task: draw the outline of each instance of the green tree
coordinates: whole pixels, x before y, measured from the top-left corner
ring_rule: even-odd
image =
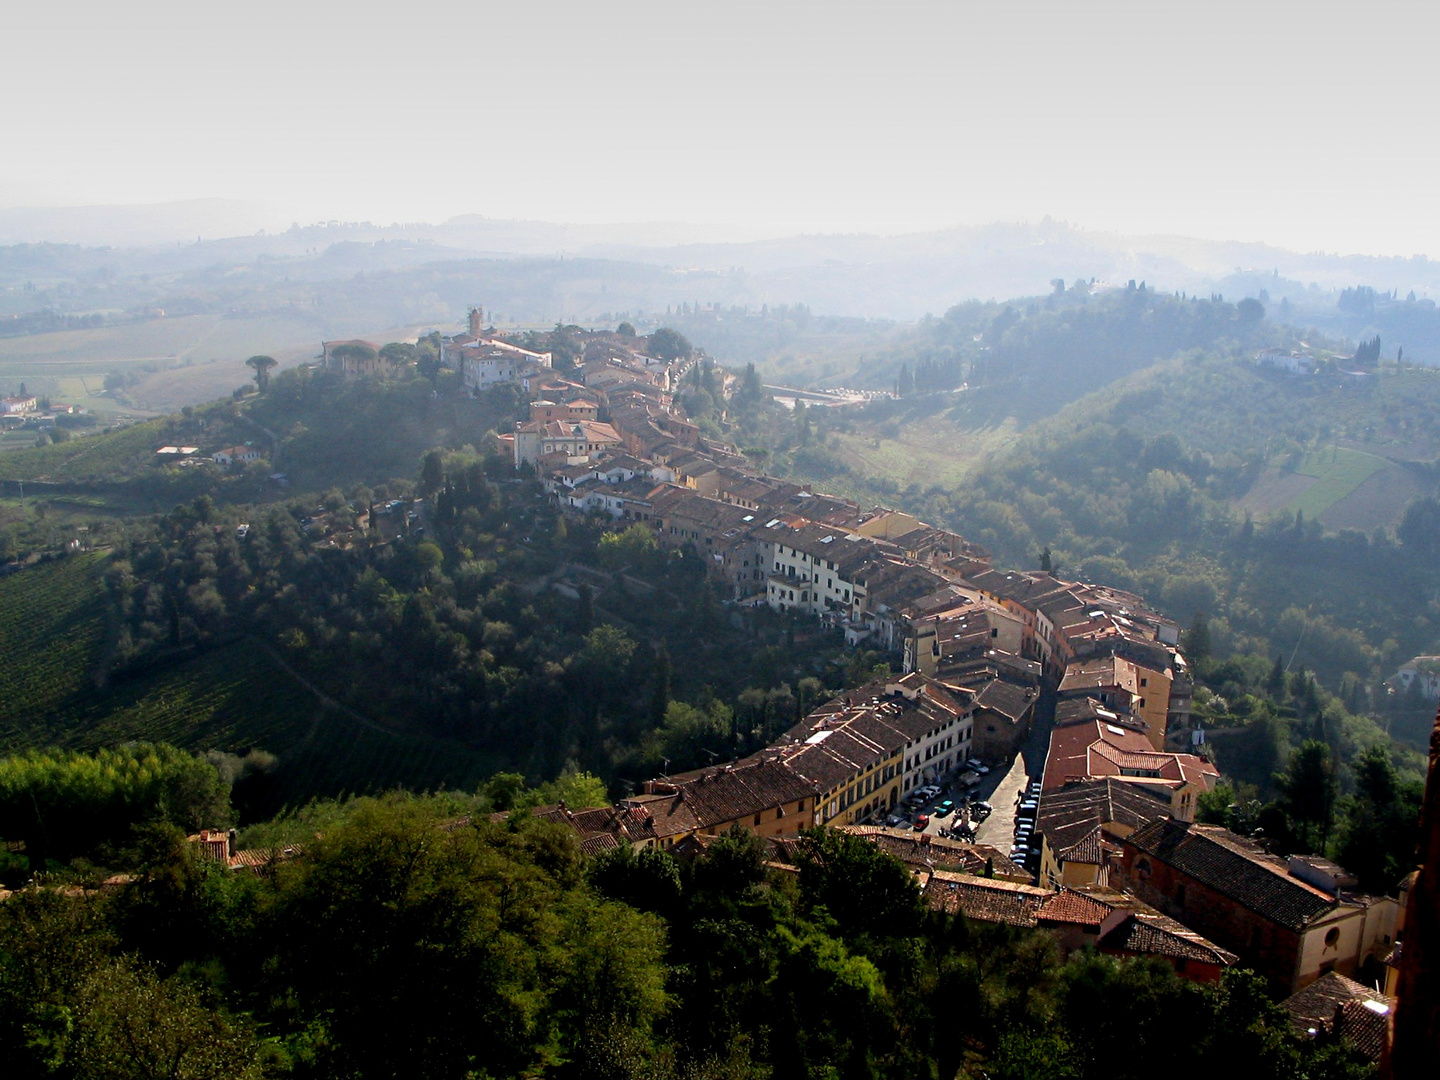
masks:
[[[1414,500],[1407,505],[1396,535],[1407,550],[1428,557],[1440,552],[1440,500],[1432,496],[1425,496]]]
[[[1208,659],[1212,652],[1211,634],[1208,615],[1202,611],[1197,611],[1185,635],[1183,645],[1185,653],[1193,664]]]
[[[380,359],[385,362],[392,371],[399,372],[412,363],[417,361],[419,354],[416,346],[408,343],[392,342],[383,346],[379,353]]]
[[[801,895],[808,909],[824,909],[848,942],[907,936],[917,932],[924,911],[914,876],[901,862],[864,839],[832,829],[818,828],[802,831],[797,860],[800,866]]]
[[[555,1036],[545,1018],[546,983],[539,952],[560,947],[563,922],[554,916],[564,893],[542,872],[503,847],[486,842],[475,829],[436,830],[434,820],[413,805],[368,802],[358,807],[345,825],[314,842],[283,895],[279,918],[293,933],[283,942],[281,968],[303,1013],[323,1020],[325,1036],[321,1062],[324,1074],[363,1077],[518,1075],[532,1068]],[[528,835],[544,823],[525,821],[522,827]]]
[[[669,361],[687,359],[692,355],[693,348],[690,342],[682,334],[671,328],[663,327],[653,332],[648,338],[647,353],[659,359]]]
[[[1378,745],[1365,749],[1352,763],[1356,791],[1345,803],[1338,849],[1339,862],[1359,878],[1362,888],[1378,893],[1393,890],[1400,878],[1415,867],[1420,796],[1417,784],[1403,785],[1386,748]]]
[[[1275,785],[1280,794],[1280,804],[1290,822],[1293,835],[1310,851],[1324,852],[1333,824],[1338,786],[1333,758],[1329,747],[1323,742],[1311,739],[1306,741],[1294,752],[1284,772],[1275,775]]]
[[[658,547],[653,530],[642,524],[635,524],[622,531],[606,533],[597,544],[596,553],[601,565],[609,569],[618,569],[629,567],[642,569],[656,554]]]
[[[445,482],[444,452],[435,448],[426,453],[422,461],[420,476],[422,489],[427,496],[432,496]]]
[[[70,1074],[78,1080],[154,1080],[160,1076],[174,1080],[246,1080],[259,1077],[256,1040],[250,1031],[204,1005],[197,991],[178,978],[162,980],[146,969],[121,961],[102,966],[82,985],[76,1007],[74,1036],[65,1056]]]
[[[36,751],[0,760],[0,837],[23,840],[33,868],[42,869],[50,858],[63,860],[92,852],[99,844],[128,842],[132,826],[148,822],[168,822],[188,832],[229,823],[229,793],[214,765],[166,744],[136,743],[87,755],[69,751]]]
[[[664,723],[670,702],[671,682],[671,663],[668,649],[662,641],[656,652],[649,711],[649,719],[652,727],[657,727]]]
[[[260,392],[265,392],[268,387],[271,371],[278,365],[278,361],[267,355],[253,355],[244,362],[254,371],[254,379]]]

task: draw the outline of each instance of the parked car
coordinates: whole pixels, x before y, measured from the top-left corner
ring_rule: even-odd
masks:
[[[947,799],[941,803],[934,811],[935,818],[947,818],[954,810],[954,804],[952,800]]]
[[[917,831],[922,831],[928,826],[930,819],[928,815],[921,813],[915,819],[913,828]]]
[[[885,821],[885,825],[889,827],[897,827],[906,824],[906,818],[899,814],[891,814]]]
[[[993,806],[987,802],[983,801],[977,801],[972,806],[972,813],[979,814],[988,815],[993,812]]]

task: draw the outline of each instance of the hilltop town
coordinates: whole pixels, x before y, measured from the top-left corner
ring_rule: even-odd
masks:
[[[879,846],[911,867],[930,907],[984,922],[1052,930],[1066,951],[1091,945],[1118,956],[1157,956],[1186,978],[1213,982],[1227,966],[1251,966],[1313,1027],[1337,1028],[1375,1050],[1395,981],[1403,898],[1365,894],[1345,869],[1315,856],[1276,857],[1259,842],[1195,820],[1200,799],[1221,780],[1191,713],[1193,684],[1176,622],[1123,589],[994,567],[989,552],[961,536],[886,507],[869,507],[762,473],[739,448],[703,434],[677,401],[681,384],[698,370],[696,359],[646,355],[643,340],[602,332],[587,335],[580,361],[561,375],[548,353],[531,351],[486,332],[475,309],[467,333],[443,340],[442,355],[474,393],[508,382],[530,397],[529,417],[499,437],[516,468],[539,477],[563,514],[653,536],[658,545],[697,556],[720,594],[736,606],[761,606],[842,631],[846,642],[903,656],[902,670],[820,704],[766,748],[738,760],[651,778],[641,792],[607,807],[542,806],[533,813],[574,830],[586,851],[659,849],[689,860],[734,828],[765,838],[774,866],[786,867],[802,830],[829,825]],[[347,378],[370,373],[343,355],[327,344],[327,363]]]
[[[750,368],[727,372],[670,329],[500,333],[474,308],[464,332],[405,343],[323,341],[314,363],[276,377],[255,356],[256,390],[126,436],[135,467],[187,499],[158,519],[115,530],[14,575],[91,604],[96,680],[47,700],[92,724],[120,706],[104,730],[165,739],[93,750],[76,742],[0,761],[8,857],[4,915],[52,897],[117,913],[173,875],[232,898],[185,955],[265,937],[272,897],[343,893],[345,911],[398,881],[379,852],[413,852],[440,877],[406,886],[422,907],[454,881],[477,919],[549,920],[551,904],[510,900],[511,873],[566,894],[548,925],[574,934],[595,901],[675,1002],[661,1041],[703,1054],[707,1038],[682,1032],[712,1010],[710,985],[770,999],[793,978],[811,989],[839,962],[847,985],[871,984],[863,1014],[948,999],[908,965],[991,964],[1002,980],[1036,978],[1080,1001],[1088,977],[1151,981],[1220,1024],[1222,1000],[1252,1001],[1279,1054],[1379,1058],[1405,971],[1404,930],[1416,883],[1402,822],[1407,799],[1382,747],[1346,748],[1389,803],[1346,802],[1336,845],[1292,805],[1249,803],[1247,728],[1224,721],[1205,639],[1139,593],[1072,570],[1009,570],[951,514],[945,522],[794,479],[777,446],[845,421],[843,397],[780,402]],[[1303,740],[1328,731],[1315,680],[1280,668],[1269,680]],[[967,1036],[971,1064],[1019,1060],[1015,1017],[1001,1009]],[[156,850],[132,851],[129,817],[95,818],[108,784],[123,790],[137,822],[184,827]],[[299,1047],[310,1005],[243,1005]],[[405,432],[372,472],[335,463]],[[1426,693],[1429,656],[1397,674],[1397,694]],[[1241,700],[1249,667],[1223,689],[1262,726],[1271,703]],[[623,995],[624,976],[605,970],[585,1000]],[[52,662],[45,632],[23,671]],[[756,1031],[816,1030],[763,1016]],[[1269,771],[1326,749],[1313,739]],[[927,1049],[950,1076],[953,1047]],[[569,1040],[570,1062],[598,1052]],[[663,925],[664,946],[634,939]],[[773,1043],[755,1056],[787,1060]]]

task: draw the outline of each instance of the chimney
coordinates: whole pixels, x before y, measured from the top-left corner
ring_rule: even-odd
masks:
[[[228,832],[227,836],[226,859],[232,858],[236,854],[237,832],[233,827]]]

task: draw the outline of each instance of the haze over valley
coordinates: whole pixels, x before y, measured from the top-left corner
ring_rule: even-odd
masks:
[[[1419,1080],[1440,1050],[1440,221],[1433,213],[1433,5],[967,3],[411,5],[390,9],[261,0],[234,10],[150,0],[123,9],[81,0],[8,14],[0,170],[0,1062],[19,1080],[1022,1080]]]

